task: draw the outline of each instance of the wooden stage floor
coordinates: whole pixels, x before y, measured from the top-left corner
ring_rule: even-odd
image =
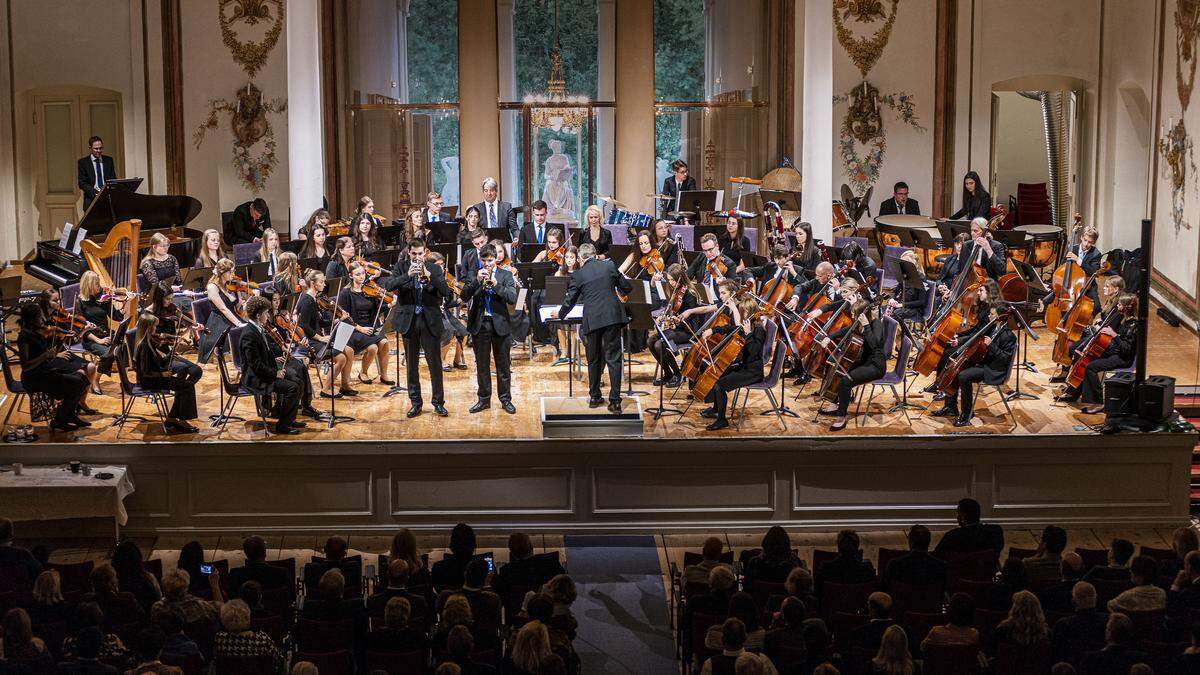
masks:
[[[493,398],[493,408],[471,416],[467,410],[476,401],[474,360],[468,350],[468,369],[444,373],[450,417],[436,417],[429,404],[428,373],[422,370],[426,405],[419,418],[405,418],[409,403],[406,394],[382,399],[386,386],[354,384],[360,395],[337,400],[337,413],[357,418],[332,429],[310,420],[302,435],[285,437],[284,441],[461,440],[541,440],[540,396],[566,396],[569,387],[566,365],[552,366],[553,350],[543,347],[532,361],[522,347],[513,351],[513,388],[517,415],[507,415]],[[901,412],[887,413],[894,403],[887,389],[877,389],[869,420],[860,418],[839,435],[937,435],[954,433],[1043,434],[1092,433],[1092,427],[1104,421],[1101,415],[1083,416],[1077,407],[1052,401],[1059,386],[1047,382],[1053,370],[1048,335],[1029,345],[1029,356],[1040,372],[1021,372],[1021,390],[1039,398],[1012,402],[1017,426],[1012,425],[992,388],[981,397],[973,427],[956,429],[944,418],[932,417],[924,410],[910,410],[911,424]],[[239,402],[236,412],[250,421],[229,423],[222,431],[204,425],[198,434],[164,434],[158,423],[129,422],[120,430],[111,423],[121,404],[116,376],[103,380],[104,396],[91,396],[88,403],[102,412],[90,419],[94,426],[72,434],[51,433],[42,423],[36,427],[41,442],[107,443],[136,441],[261,441],[267,437],[249,398]],[[709,420],[698,417],[700,406],[693,406],[685,417],[673,416],[656,421],[647,414],[644,429],[645,438],[689,438],[808,436],[828,435],[829,418],[815,418],[816,400],[811,395],[813,384],[796,399],[797,390],[788,382],[786,404],[800,416],[787,419],[785,431],[774,415],[760,415],[770,407],[765,394],[753,393],[740,427],[714,433],[703,429]],[[1174,376],[1179,386],[1198,384],[1198,336],[1185,328],[1172,328],[1152,314],[1147,373]],[[654,362],[648,351],[635,356],[642,364],[633,366],[633,388],[652,393],[642,397],[642,408],[657,405],[657,389],[651,386]],[[215,365],[208,365],[198,389],[201,417],[217,412],[219,378]],[[919,392],[929,378],[918,378],[909,388],[908,402],[937,409],[930,396]],[[10,419],[10,425],[28,422],[27,404]],[[133,413],[153,417],[150,405],[140,401]],[[576,379],[574,396],[586,397],[586,382]],[[684,409],[686,387],[669,406]],[[328,409],[328,399],[317,399],[313,404],[323,411]]]

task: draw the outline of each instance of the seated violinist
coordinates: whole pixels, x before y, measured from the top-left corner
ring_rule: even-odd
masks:
[[[63,334],[61,344],[66,347],[77,343],[91,353],[101,356],[107,353],[110,341],[105,336],[107,332],[100,329],[99,325],[91,322],[83,311],[83,306],[77,298],[76,312],[69,312],[61,306],[61,292],[53,287],[43,291],[39,297],[39,303],[45,316],[50,324],[57,326],[62,331],[69,331],[71,335]],[[95,363],[89,363],[72,352],[67,358],[72,364],[83,369],[89,380],[89,391],[97,395],[101,394],[99,382],[100,373]],[[87,391],[79,404],[80,410],[86,414],[95,414],[95,410],[86,405]],[[107,319],[103,323],[107,327]]]
[[[731,302],[726,300],[732,315],[732,324],[705,331],[705,338],[708,333],[727,334],[740,329],[745,341],[736,360],[728,367],[712,387],[706,400],[711,406],[701,412],[701,417],[712,418],[713,422],[706,426],[706,430],[715,431],[727,428],[729,424],[727,419],[728,393],[736,389],[761,382],[764,376],[763,354],[766,336],[765,317],[755,318],[758,311],[758,302],[751,297],[738,297]]]
[[[1005,381],[1017,347],[1017,338],[1007,324],[1007,320],[999,315],[997,307],[991,300],[980,300],[976,306],[977,316],[986,317],[987,323],[972,331],[971,337],[958,339],[958,344],[963,346],[968,340],[981,339],[986,346],[986,352],[978,363],[960,371],[957,376],[958,400],[953,396],[947,396],[943,407],[931,414],[940,417],[954,417],[954,427],[970,426],[973,415],[974,384],[1002,385]]]
[[[838,372],[833,364],[829,364],[827,377],[837,378],[837,401],[821,408],[818,414],[835,416],[835,420],[828,429],[834,432],[840,431],[847,426],[846,416],[854,387],[882,378],[886,370],[888,345],[884,345],[884,327],[875,307],[861,296],[859,284],[853,279],[847,279],[842,282],[840,291],[841,301],[849,305],[850,314],[854,319],[850,326],[819,339],[822,346],[837,356],[836,347],[853,332],[859,333],[863,342],[860,357],[844,372]]]
[[[901,283],[900,300],[894,298],[888,299],[888,306],[894,309],[893,316],[898,320],[914,322],[921,321],[924,316],[924,310],[928,297],[924,274],[919,264],[915,251],[909,249],[901,255],[900,260],[910,263],[916,270],[919,277],[913,284],[906,284],[902,278]]]
[[[203,374],[200,367],[174,354],[173,344],[176,340],[176,336],[166,333],[157,333],[160,318],[151,312],[142,312],[137,318],[134,357],[133,363],[140,386],[151,391],[170,391],[174,393],[172,404],[164,424],[168,430],[194,434],[199,429],[186,421],[198,417],[195,386]]]
[[[305,277],[305,290],[298,298],[294,310],[298,326],[304,333],[309,343],[310,349],[317,359],[326,359],[324,352],[331,338],[321,333],[321,299],[326,287],[325,275],[320,270],[309,270]],[[320,393],[321,398],[340,397],[354,391],[350,387],[350,369],[348,365],[354,362],[354,350],[347,344],[343,351],[333,355],[332,373],[329,378],[327,390]],[[334,393],[333,387],[340,379],[342,391]],[[336,305],[333,310],[337,312]]]
[[[544,291],[539,289],[531,292],[529,300],[532,311],[531,315],[532,327],[535,345],[551,345],[554,349],[557,362],[561,362],[563,345],[558,344],[557,337],[541,318],[540,308],[544,297]],[[560,266],[565,253],[562,230],[556,228],[552,228],[545,232],[543,250],[539,251],[532,259],[532,263],[552,262]]]
[[[27,391],[44,394],[60,402],[49,425],[51,430],[72,431],[92,425],[79,417],[80,402],[87,392],[88,377],[83,368],[69,359],[70,353],[60,345],[54,335],[59,329],[53,326],[47,326],[43,311],[38,303],[19,304],[19,324],[21,329],[17,339],[18,352],[21,369],[21,383]]]
[[[581,268],[582,264],[577,247],[569,246],[565,250],[561,263],[553,275],[557,277],[569,277],[576,271]],[[558,344],[560,348],[565,347],[572,334],[578,334],[579,326],[569,327],[565,324],[560,324],[557,333]],[[554,366],[564,364],[569,361],[565,356],[561,356],[550,365]]]
[[[545,236],[544,249],[538,252],[532,262],[536,263],[545,262],[553,262],[557,264],[561,264],[561,259],[565,251],[562,230],[555,228],[548,230]]]
[[[1081,385],[1077,388],[1069,386],[1056,400],[1063,402],[1072,402],[1082,399],[1084,406],[1082,414],[1097,414],[1103,412],[1102,373],[1132,366],[1136,356],[1138,335],[1136,317],[1138,297],[1131,293],[1122,293],[1116,302],[1116,307],[1097,334],[1108,336],[1111,341],[1100,356],[1087,363]],[[1072,358],[1077,362],[1094,337],[1088,336],[1071,345]]]
[[[272,309],[270,299],[258,296],[249,299],[246,304],[246,312],[249,320],[247,329],[242,332],[238,348],[242,351],[244,364],[243,382],[247,388],[259,395],[272,394],[276,403],[275,411],[277,419],[274,432],[281,435],[297,435],[306,424],[296,420],[300,405],[301,385],[289,378],[287,370],[280,364],[272,347],[273,343],[267,334]]]
[[[711,233],[705,233],[700,240],[700,247],[702,255],[696,257],[694,261],[689,265],[687,272],[688,278],[708,288],[712,293],[713,298],[716,294],[715,288],[717,283],[727,278],[736,279],[735,268],[736,264],[733,260],[722,253],[718,241],[717,236]]]
[[[643,230],[636,235],[636,246],[621,264],[618,270],[627,277],[634,280],[649,279],[662,272],[665,268],[661,254],[654,246],[652,236],[649,230]]]
[[[659,377],[654,380],[654,386],[665,386],[676,389],[683,383],[678,363],[674,355],[668,350],[663,335],[678,347],[690,342],[701,323],[697,296],[691,282],[686,278],[684,265],[674,264],[667,270],[664,291],[667,295],[661,314],[655,320],[661,330],[662,336],[657,330],[651,331],[648,339],[648,347],[660,367]],[[673,301],[679,293],[679,304],[675,307]]]

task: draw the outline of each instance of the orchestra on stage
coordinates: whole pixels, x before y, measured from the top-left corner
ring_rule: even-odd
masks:
[[[87,208],[78,228],[56,242],[40,242],[25,271],[52,288],[4,307],[20,324],[14,348],[24,389],[56,401],[49,427],[65,434],[90,425],[89,396],[100,395],[102,378],[121,378],[122,422],[134,397],[154,399],[167,432],[195,433],[198,387],[221,387],[221,409],[213,425],[233,419],[224,398],[248,394],[276,434],[293,435],[310,424],[350,423],[359,385],[377,382],[409,398],[405,416],[467,414],[490,410],[494,396],[504,414],[515,414],[512,349],[554,350],[554,364],[586,368],[589,406],[621,415],[628,354],[646,351],[654,358],[655,415],[695,414],[714,432],[728,427],[746,388],[765,390],[778,418],[797,415],[784,404],[786,386],[813,396],[812,414],[830,418],[829,432],[841,432],[862,409],[867,386],[921,387],[941,405],[926,413],[958,427],[972,426],[980,388],[1017,386],[1030,338],[1052,342],[1059,402],[1077,403],[1085,415],[1102,411],[1104,375],[1131,367],[1137,353],[1137,299],[1098,247],[1098,233],[1077,221],[1046,256],[1041,232],[1013,231],[972,170],[963,178],[961,208],[948,220],[927,218],[903,182],[879,206],[871,241],[848,227],[824,243],[794,213],[786,192],[770,191],[751,178],[730,181],[759,188],[762,213],[735,208],[717,211],[687,209],[707,199],[680,159],[654,199],[663,203],[657,217],[588,205],[581,222],[551,222],[540,199],[525,209],[501,200],[495,179],[481,181],[482,200],[459,213],[434,192],[394,222],[380,215],[369,195],[343,220],[320,208],[286,242],[271,224],[269,205],[257,197],[225,216],[221,229],[190,229],[201,205],[191,197],[138,195],[137,179],[119,180],[99,138],[92,138],[89,155],[79,160],[79,183]],[[443,374],[468,367],[466,352],[474,353],[475,397],[470,403],[448,400]],[[215,362],[221,382],[207,382],[201,365]],[[683,411],[664,407],[664,400],[688,403]]]

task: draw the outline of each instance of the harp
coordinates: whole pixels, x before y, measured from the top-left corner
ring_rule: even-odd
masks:
[[[100,277],[102,287],[110,290],[123,289],[137,291],[138,251],[139,238],[142,221],[137,218],[117,223],[109,231],[102,244],[89,240],[80,241],[80,251],[86,262],[88,268]],[[130,302],[125,304],[127,316],[136,303]]]

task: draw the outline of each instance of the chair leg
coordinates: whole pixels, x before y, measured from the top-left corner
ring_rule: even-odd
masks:
[[[982,383],[976,387],[973,395],[971,408],[972,412],[972,416],[974,417],[977,406],[978,401],[980,397],[983,387]]]
[[[895,385],[889,385],[895,401],[895,407],[900,408],[910,426],[912,422],[910,416],[907,411],[907,407],[902,404],[901,396],[898,392]],[[903,385],[901,385],[901,389],[903,389]]]
[[[784,431],[788,430],[785,421],[781,411],[782,406],[777,402],[772,389],[764,389],[765,392],[772,406],[774,412]]]
[[[1006,408],[1007,413],[1011,420],[1014,428],[1015,428],[1017,423],[1015,419],[1015,415],[1003,391],[1002,386],[997,386],[996,389],[1000,399]]]
[[[14,411],[18,409],[21,398],[24,394],[15,394],[13,398],[13,402],[4,418],[3,422],[0,423],[0,427],[6,427]]]

